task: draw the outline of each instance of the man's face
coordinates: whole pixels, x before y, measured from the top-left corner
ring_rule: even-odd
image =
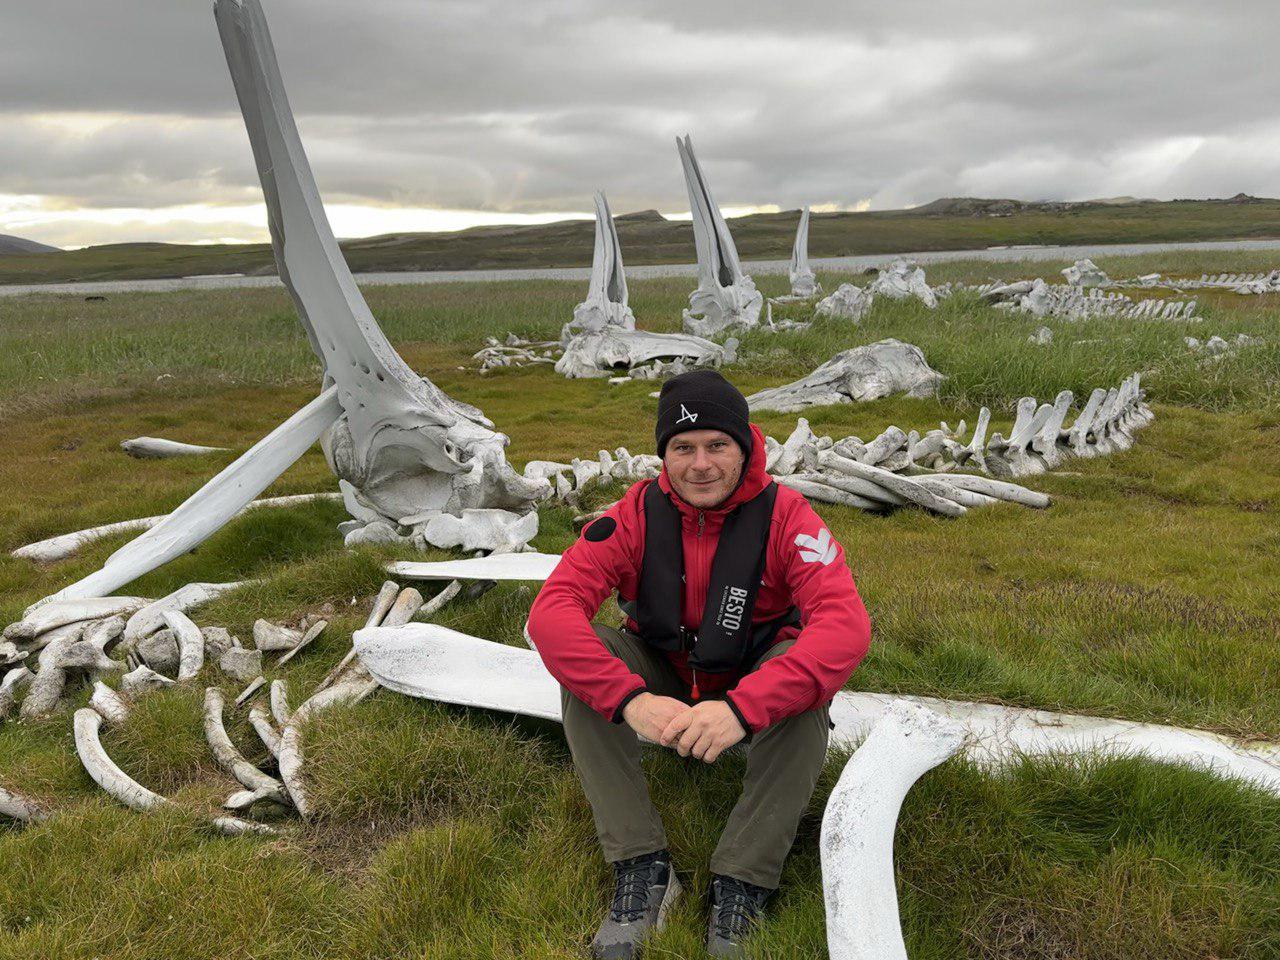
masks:
[[[716,430],[693,430],[677,434],[668,441],[663,460],[671,486],[678,496],[688,504],[698,509],[711,509],[723,503],[736,487],[745,465],[745,456],[737,442],[725,432]]]

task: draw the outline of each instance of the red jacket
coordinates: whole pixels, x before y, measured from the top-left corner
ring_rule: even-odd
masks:
[[[798,636],[796,644],[752,673],[697,674],[700,695],[724,691],[750,733],[830,701],[868,652],[871,624],[839,545],[802,494],[780,484],[773,513],[763,581],[757,595],[752,622],[775,619],[794,605],[800,610],[801,628],[788,627],[778,634],[779,641]],[[606,649],[590,625],[602,602],[614,592],[636,598],[645,542],[644,490],[651,480],[637,482],[607,513],[618,525],[609,537],[595,542],[582,537],[566,551],[534,602],[528,622],[528,631],[549,672],[576,696],[608,719],[619,720],[620,709],[645,687],[645,681]],[[682,624],[695,631],[701,622],[714,553],[727,511],[759,494],[771,480],[766,471],[764,437],[753,423],[754,448],[739,488],[718,509],[701,511],[686,504],[673,492],[664,469],[657,481],[680,511],[686,580]],[[684,651],[666,654],[687,684],[692,682]]]

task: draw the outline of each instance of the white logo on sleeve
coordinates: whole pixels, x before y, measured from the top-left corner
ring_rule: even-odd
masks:
[[[681,416],[677,419],[677,424],[687,421],[695,424],[699,414],[688,411],[685,405],[681,403]]]
[[[837,547],[826,527],[820,529],[816,537],[801,534],[797,535],[794,542],[800,549],[800,557],[804,563],[819,562],[827,566],[835,559]]]

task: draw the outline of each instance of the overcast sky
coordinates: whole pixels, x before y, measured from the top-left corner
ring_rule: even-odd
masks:
[[[846,0],[611,2],[603,0],[263,0],[301,134],[339,236],[586,215],[593,189],[606,189],[615,213],[651,207],[675,215],[688,209],[673,137],[689,131],[720,205],[734,211],[812,206],[831,209],[896,208],[954,195],[1073,199],[1130,195],[1159,198],[1280,194],[1280,15],[1272,2],[941,2],[850,3]],[[0,231],[60,245],[140,240],[260,240],[266,237],[261,195],[208,0],[46,0],[13,2],[0,9]]]

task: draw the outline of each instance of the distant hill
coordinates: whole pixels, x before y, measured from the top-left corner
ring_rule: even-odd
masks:
[[[59,248],[18,237],[6,235],[0,235],[0,255],[13,254],[30,254],[62,252]]]
[[[1280,200],[1239,195],[1229,199],[1156,201],[1120,197],[1082,201],[1026,201],[1011,199],[943,198],[913,209],[859,212],[814,212],[810,222],[810,256],[819,257],[988,248],[994,246],[1186,241],[1280,237]],[[452,270],[590,266],[595,223],[591,220],[569,220],[545,224],[480,226],[455,232],[403,233],[339,241],[353,272]],[[0,284],[181,277],[222,274],[269,275],[276,271],[269,245],[190,245],[151,243],[121,243],[39,255],[10,254],[0,259]],[[695,259],[691,222],[666,219],[654,209],[620,215],[615,219],[626,264],[689,263]],[[788,211],[732,218],[729,224],[743,259],[788,259],[799,214]]]
[[[1150,199],[1140,199],[1130,196],[1120,196],[1079,201],[1025,201],[1010,199],[992,199],[965,197],[943,198],[910,209],[910,213],[921,215],[966,216],[1009,216],[1015,213],[1028,212],[1062,212],[1097,207],[1142,206],[1162,206],[1163,202]],[[1221,200],[1173,201],[1167,203],[1193,203],[1235,205],[1241,204],[1274,203],[1278,201],[1255,197],[1241,193],[1227,199]]]

